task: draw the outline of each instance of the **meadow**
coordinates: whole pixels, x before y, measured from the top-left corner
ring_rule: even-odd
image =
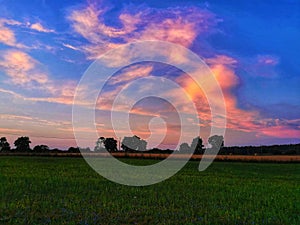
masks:
[[[198,161],[191,161],[178,173],[170,179],[155,185],[143,187],[131,187],[117,184],[109,181],[99,175],[90,168],[82,158],[1,156],[0,161],[0,224],[292,224],[296,225],[300,224],[300,164],[231,162],[214,162],[205,172],[198,172]],[[121,159],[127,163],[140,165],[153,164],[156,160],[144,159]]]

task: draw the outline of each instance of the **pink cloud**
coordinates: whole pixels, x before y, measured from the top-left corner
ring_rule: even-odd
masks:
[[[37,68],[38,64],[39,63],[26,53],[21,51],[15,50],[9,50],[5,52],[4,52],[2,56],[2,60],[0,62],[0,66],[11,79],[11,81],[15,84],[23,85],[34,81],[40,84],[45,84],[48,80],[48,76]]]
[[[7,26],[8,25],[10,26],[21,25],[21,23],[17,21],[13,20],[3,19],[5,18],[0,18],[0,43],[13,47],[21,48],[25,48],[26,46],[17,42],[17,40],[14,31]]]
[[[244,110],[237,107],[237,100],[232,91],[239,83],[239,79],[234,70],[234,66],[238,61],[225,55],[219,56],[219,55],[214,58],[206,59],[206,62],[210,64],[211,70],[223,91],[227,114],[226,113],[227,128],[237,131],[256,133],[258,135],[265,135],[280,138],[297,138],[300,136],[299,121],[274,119],[262,117],[259,112],[254,109],[252,110]],[[179,84],[186,89],[187,93],[196,104],[201,102],[200,107],[197,107],[199,114],[199,118],[209,122],[211,119],[209,107],[202,91],[194,81],[184,76],[182,76],[176,79]],[[298,124],[298,128],[295,128],[295,123]],[[210,126],[217,124],[209,124]],[[293,126],[288,124],[293,124]]]
[[[78,47],[65,43],[63,43],[63,46],[67,48],[69,48],[76,51],[81,49],[78,48]]]
[[[2,18],[0,18],[0,24],[5,24],[15,26],[17,25],[18,26],[22,25],[22,23],[18,21],[10,19]]]
[[[0,92],[5,93],[3,94],[8,94],[14,97],[15,98],[23,99],[25,98],[21,95],[13,91],[0,88]]]
[[[15,85],[19,85],[29,90],[42,90],[44,94],[48,94],[48,97],[27,97],[10,90],[0,89],[0,92],[6,93],[23,100],[35,102],[49,102],[54,103],[65,104],[69,105],[73,104],[73,99],[77,84],[77,82],[67,80],[63,81],[54,80],[49,77],[48,74],[43,71],[42,66],[39,62],[26,53],[18,50],[8,50],[2,55],[2,59],[0,62],[0,67],[6,74],[10,78],[8,82]]]
[[[76,90],[77,82],[69,80],[59,81],[53,80],[49,80],[49,82],[44,87],[44,89],[51,95],[48,97],[35,97],[25,98],[25,100],[37,102],[45,102],[63,104],[68,105],[72,105],[73,103],[74,95]]]
[[[47,83],[42,83],[40,84],[36,87],[32,86],[28,86],[28,89],[33,90],[33,88],[35,88],[34,90],[42,90],[44,94],[46,94],[49,96],[45,97],[40,96],[32,97],[28,97],[24,95],[17,93],[14,91],[1,88],[0,87],[0,92],[13,96],[13,98],[18,99],[22,101],[35,102],[44,102],[62,104],[67,105],[71,105],[73,104],[74,96],[76,90],[77,82],[69,80],[60,81],[56,80],[52,80],[48,79]],[[86,102],[79,102],[79,104],[86,105],[90,105]]]
[[[29,28],[40,32],[49,33],[53,33],[56,32],[52,29],[48,29],[44,27],[41,23],[37,22],[37,23],[30,24]]]
[[[25,132],[25,130],[23,129],[6,128],[0,128],[0,134],[5,134],[3,135],[10,134],[21,134]]]
[[[235,65],[237,64],[237,60],[233,58],[226,55],[217,55],[214,57],[205,59],[205,62],[209,64],[210,65]]]
[[[193,42],[197,35],[197,32],[195,28],[195,24],[187,22],[181,19],[165,19],[158,24],[156,23],[151,23],[147,26],[145,30],[140,33],[136,34],[136,39],[141,40],[158,40],[167,41],[183,45],[184,46],[190,46]]]
[[[16,44],[16,40],[15,35],[13,31],[6,27],[2,24],[0,24],[0,42],[5,44],[9,46],[15,46]]]
[[[281,126],[283,125],[279,126],[263,128],[259,131],[261,131],[263,135],[264,133],[265,135],[279,138],[297,138],[297,140],[300,136],[300,132],[299,128],[298,130],[291,128],[287,126]]]
[[[260,64],[274,66],[278,64],[279,62],[279,58],[275,56],[269,55],[261,55],[257,56],[257,62]]]
[[[149,8],[144,10],[141,10],[137,13],[130,13],[130,11],[125,8],[118,18],[120,23],[123,25],[119,28],[106,25],[104,21],[104,16],[106,12],[106,8],[90,4],[84,8],[77,9],[70,12],[68,18],[75,32],[78,33],[90,42],[90,44],[79,48],[86,52],[89,58],[94,58],[113,48],[126,43],[139,40],[155,40],[168,41],[182,45],[187,47],[190,46],[198,35],[206,32],[210,32],[213,28],[220,20],[216,19],[215,15],[209,11],[201,10],[198,8],[169,8],[165,10],[157,10]]]
[[[0,18],[0,43],[2,43],[11,47],[13,47],[21,49],[39,49],[41,48],[46,49],[50,51],[53,51],[53,47],[47,46],[49,45],[42,44],[36,41],[36,43],[32,46],[27,46],[23,44],[19,41],[17,40],[16,33],[13,28],[17,26],[23,29],[25,28],[28,29],[46,33],[55,33],[55,31],[51,29],[46,28],[39,22],[30,24],[32,23],[26,22],[28,23],[20,22],[15,20],[3,18]]]
[[[27,46],[17,42],[16,36],[14,31],[9,27],[12,26],[22,26],[22,23],[19,22],[15,20],[6,19],[4,18],[0,18],[0,43],[2,43],[9,46],[19,48],[27,48]]]
[[[262,134],[279,138],[299,138],[300,136],[300,119],[289,120],[287,119],[278,119],[264,118],[258,122],[259,127]]]
[[[277,66],[280,62],[280,58],[274,55],[271,55],[266,54],[262,55],[258,55],[254,57],[246,59],[248,60],[243,62],[243,66],[250,76],[256,77],[273,78],[277,77],[280,73],[277,68]]]
[[[127,83],[136,79],[144,77],[149,76],[153,69],[153,68],[154,67],[150,66],[135,65],[124,69],[121,73],[115,76],[111,77],[110,81],[109,79],[109,84],[114,85],[118,85],[118,84],[126,82]]]

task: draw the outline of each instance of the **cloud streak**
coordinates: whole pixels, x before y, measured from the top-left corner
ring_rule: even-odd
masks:
[[[116,19],[120,23],[120,27],[116,27],[105,24],[104,16],[108,10],[103,7],[91,3],[83,8],[81,8],[71,11],[67,18],[70,22],[75,32],[79,34],[87,40],[90,44],[86,45],[81,48],[88,56],[91,60],[111,49],[133,41],[150,40],[156,40],[167,41],[182,45],[186,47],[190,46],[198,35],[206,32],[210,32],[217,23],[220,22],[213,13],[206,10],[201,10],[195,7],[177,8],[168,8],[163,10],[159,10],[150,8],[140,10],[136,13],[131,13],[125,7]]]
[[[31,57],[31,56],[24,52],[17,50],[9,50],[5,52],[4,52],[1,58],[0,64],[0,68],[2,68],[11,79],[11,81],[15,84],[21,85],[25,85],[31,82],[35,82],[39,84],[43,84],[47,82],[48,78],[46,74],[45,74],[37,68],[38,66],[38,62]]]
[[[39,32],[48,33],[52,33],[56,32],[52,29],[45,28],[41,23],[37,22],[38,23],[28,24],[28,25],[30,29],[35,30]]]
[[[21,48],[25,48],[26,46],[17,42],[16,36],[14,31],[7,26],[19,26],[22,24],[19,22],[14,20],[10,20],[2,18],[0,18],[0,43],[4,44],[11,47]]]

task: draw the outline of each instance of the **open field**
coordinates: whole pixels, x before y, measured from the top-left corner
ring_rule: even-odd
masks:
[[[92,170],[82,158],[26,157],[13,157],[1,156],[0,161],[0,224],[292,224],[296,225],[300,224],[300,164],[244,163],[215,162],[205,171],[200,173],[197,169],[199,162],[195,161],[188,163],[178,174],[163,182],[155,185],[144,187],[131,187],[115,184],[103,178]],[[155,160],[121,159],[129,163],[143,165],[155,162]]]
[[[0,153],[0,156],[33,156],[66,157],[80,157],[83,155],[89,157],[106,157],[110,155],[110,154],[117,158],[131,158],[154,159],[164,159],[170,156],[175,159],[185,159],[190,157],[185,154],[176,154],[171,156],[168,154],[146,153],[127,153],[123,152],[103,153],[71,153],[67,152],[63,153],[53,153],[49,152],[45,153],[30,153],[26,152],[22,153],[18,153],[14,152],[15,153]],[[215,157],[215,161],[228,161],[249,162],[279,162],[296,163],[300,163],[300,155],[218,155]],[[203,158],[210,158],[213,156],[206,155],[208,156],[198,155],[194,155],[190,158],[193,160],[199,160]]]

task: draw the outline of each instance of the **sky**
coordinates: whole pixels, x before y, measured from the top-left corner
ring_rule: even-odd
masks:
[[[300,4],[298,0],[272,1],[223,1],[217,0],[207,1],[177,0],[157,1],[118,0],[104,1],[75,1],[40,0],[24,1],[0,0],[0,136],[6,136],[11,145],[18,136],[29,136],[32,142],[31,146],[44,143],[52,148],[66,149],[77,144],[73,132],[72,115],[73,101],[76,89],[85,72],[98,57],[114,49],[132,42],[154,40],[170,42],[184,47],[195,53],[207,64],[222,90],[226,107],[226,122],[225,145],[231,146],[287,144],[300,142],[300,56]],[[207,96],[186,73],[174,66],[158,62],[142,62],[128,65],[112,75],[105,85],[97,101],[95,112],[95,125],[99,136],[118,138],[135,134],[148,141],[149,147],[174,148],[181,134],[179,123],[178,109],[188,115],[191,111],[187,101],[192,102],[196,108],[199,121],[189,121],[200,128],[200,135],[206,143],[211,127],[218,125],[213,122]],[[149,89],[168,97],[169,101],[162,98],[150,96],[137,102],[132,102],[136,93],[149,93]],[[131,129],[131,134],[121,125],[117,126],[117,130],[113,130],[112,123],[123,122],[127,119]],[[111,123],[112,104],[118,95],[123,100],[114,108],[116,115]],[[179,51],[171,55],[178,61],[183,60]],[[96,131],[84,126],[80,128],[82,132],[91,133]],[[167,80],[177,83],[178,87],[170,85]],[[186,97],[179,91],[179,87],[184,88]],[[118,56],[109,62],[117,62]],[[133,107],[128,109],[129,102]]]

